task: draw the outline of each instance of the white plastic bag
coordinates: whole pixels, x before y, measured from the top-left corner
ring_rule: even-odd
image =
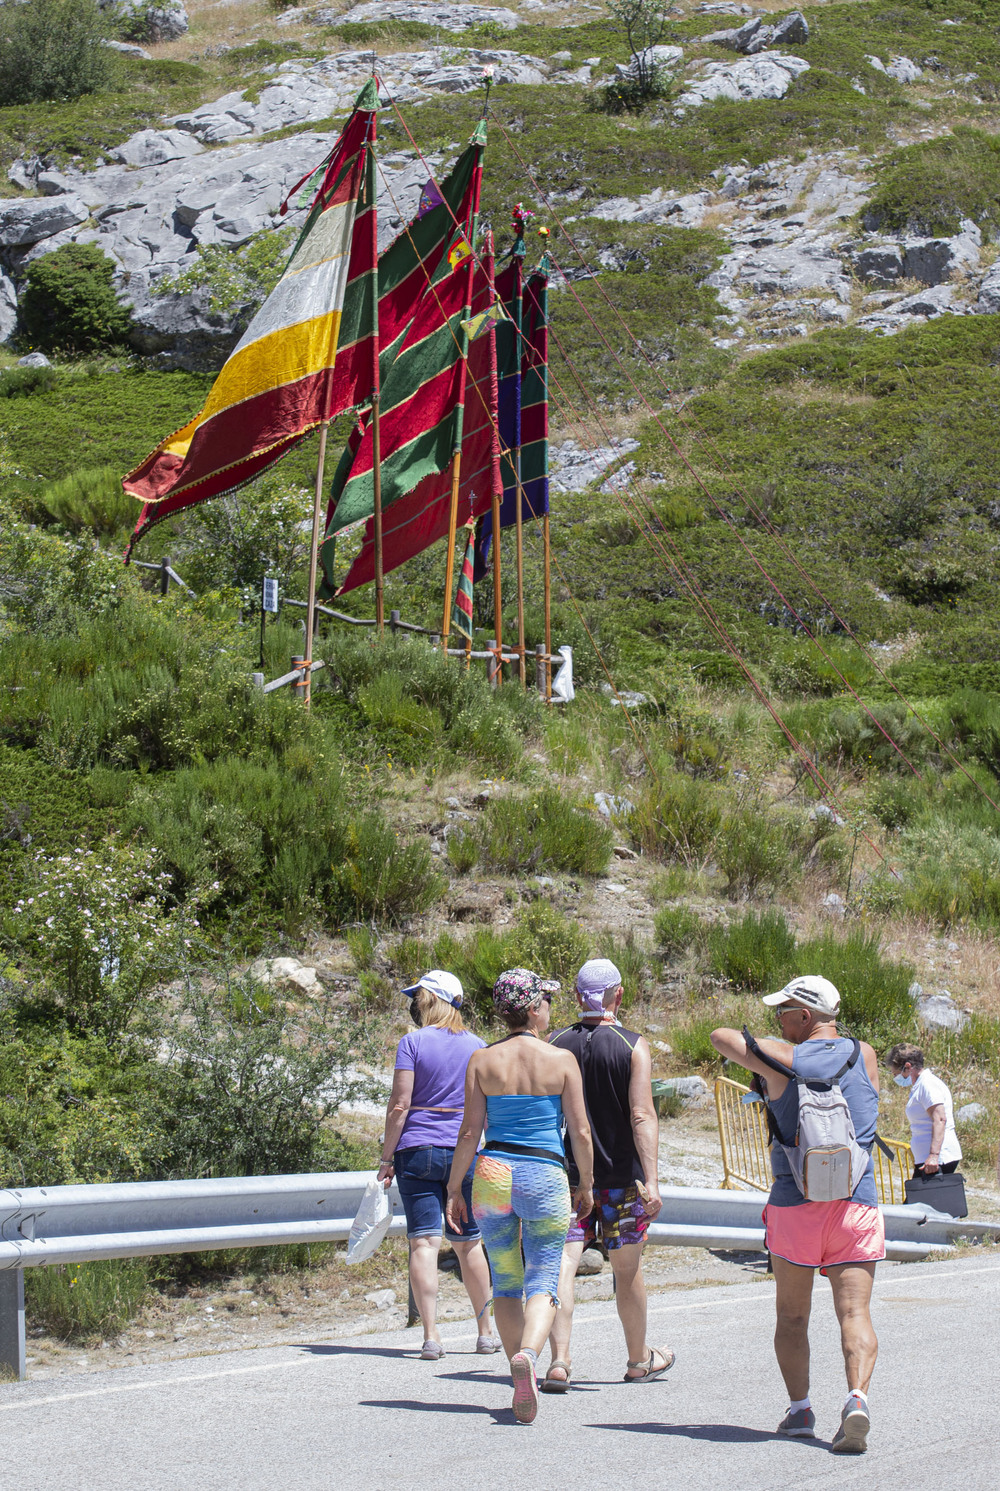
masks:
[[[385,1237],[393,1216],[393,1206],[388,1189],[376,1178],[367,1185],[349,1234],[346,1262],[350,1265],[362,1262],[374,1253]]]

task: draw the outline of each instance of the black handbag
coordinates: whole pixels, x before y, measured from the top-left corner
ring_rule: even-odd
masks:
[[[963,1177],[958,1170],[948,1174],[939,1172],[928,1175],[917,1175],[905,1181],[904,1186],[906,1203],[922,1204],[956,1218],[967,1218],[968,1210]]]

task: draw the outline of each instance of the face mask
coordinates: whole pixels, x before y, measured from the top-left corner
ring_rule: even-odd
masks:
[[[896,1084],[904,1088],[909,1088],[912,1084],[912,1077],[900,1074],[893,1077],[893,1079]]]

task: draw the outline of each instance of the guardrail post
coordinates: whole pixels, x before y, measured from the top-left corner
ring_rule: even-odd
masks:
[[[169,590],[171,562],[169,556],[163,556],[160,565],[160,596],[166,596]]]
[[[390,611],[389,625],[390,623],[390,631],[395,635],[400,619],[400,612],[397,608]]]
[[[486,661],[486,672],[487,680],[491,687],[497,688],[500,681],[500,665],[498,660],[497,639],[494,637],[489,639],[487,644],[490,654]]]
[[[291,686],[294,696],[304,700],[306,693],[306,684],[303,678],[301,678]],[[305,655],[292,655],[291,660],[291,668],[296,670],[305,660]]]
[[[0,1374],[23,1381],[26,1375],[25,1338],[24,1271],[20,1268],[0,1270]]]

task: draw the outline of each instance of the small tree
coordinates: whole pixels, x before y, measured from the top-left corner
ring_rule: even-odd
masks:
[[[0,6],[0,106],[35,102],[72,100],[107,87],[113,81],[119,65],[115,52],[101,44],[110,36],[110,23],[95,0],[28,0],[27,4],[9,0]]]
[[[677,9],[671,0],[605,0],[612,16],[624,32],[633,58],[630,70],[630,95],[633,107],[662,93],[662,68],[654,54],[654,49],[662,41],[671,16]],[[630,104],[623,97],[622,106],[627,108]]]
[[[26,286],[21,296],[19,310],[23,329],[35,345],[48,349],[82,352],[124,341],[130,329],[130,313],[117,299],[113,285],[114,263],[93,243],[69,243],[31,263],[26,272]]]

